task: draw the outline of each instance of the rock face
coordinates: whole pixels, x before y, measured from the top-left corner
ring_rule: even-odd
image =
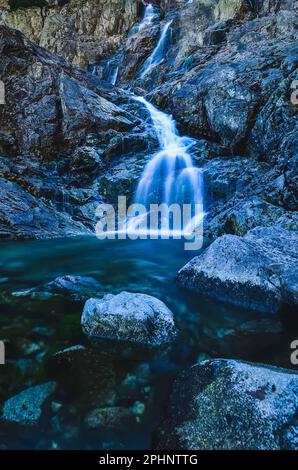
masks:
[[[17,395],[4,402],[3,413],[0,419],[3,423],[27,426],[38,426],[42,414],[45,403],[55,391],[56,387],[56,382],[49,382],[47,383],[30,388],[21,392]]]
[[[90,340],[113,340],[131,343],[151,348],[160,347],[174,339],[176,332],[172,313],[163,302],[151,296],[143,294],[136,294],[125,292],[115,295],[108,294],[101,299],[89,299],[85,305],[82,317],[82,324],[84,332]]]
[[[123,95],[113,93],[109,90],[101,87],[98,79],[83,71],[66,63],[61,59],[34,45],[20,33],[0,25],[0,79],[4,82],[6,104],[0,106],[0,152],[1,200],[0,204],[1,222],[1,236],[8,238],[37,238],[90,233],[96,225],[96,207],[103,200],[100,178],[108,170],[112,160],[111,149],[113,143],[118,141],[118,148],[122,149],[121,142],[137,141],[134,147],[139,147],[138,163],[142,169],[145,163],[142,155],[146,155],[147,141],[152,131],[137,117],[139,106],[135,104],[131,113],[118,105],[116,101],[124,103]],[[7,212],[7,202],[13,200],[12,208]],[[129,149],[125,159],[129,162]]]
[[[228,360],[213,360],[204,362],[185,371],[175,382],[168,413],[168,417],[159,430],[156,444],[159,449],[168,450],[273,450],[298,449],[296,436],[297,430],[296,415],[298,403],[297,393],[298,389],[298,374],[287,370]]]
[[[288,288],[286,282],[282,283],[282,278],[297,265],[298,252],[297,234],[274,226],[266,228],[257,228],[249,232],[244,238],[230,235],[222,236],[212,243],[210,247],[199,256],[182,268],[178,274],[178,282],[187,288],[201,295],[205,295],[255,310],[271,313],[275,313],[279,310],[282,303],[287,303],[291,298],[291,291],[295,289],[294,278],[288,277],[289,281]]]
[[[7,26],[18,29],[29,38],[50,51],[61,56],[78,65],[85,66],[96,61],[100,58],[112,53],[132,26],[137,21],[139,1],[135,0],[115,0],[111,1],[103,0],[68,0],[61,2],[46,1],[47,5],[41,7],[22,8],[4,13],[2,20]]]
[[[17,184],[0,178],[0,238],[48,238],[50,235],[54,237],[80,235],[90,233],[89,229],[79,222],[75,222],[66,214],[59,212],[53,207],[49,207],[41,200],[37,199]]]

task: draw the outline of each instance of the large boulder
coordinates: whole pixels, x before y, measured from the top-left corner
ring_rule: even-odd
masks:
[[[151,348],[160,347],[170,342],[176,336],[176,331],[172,313],[163,302],[151,296],[143,294],[123,292],[117,295],[113,295],[109,294],[100,299],[93,298],[88,300],[85,305],[82,317],[82,326],[84,332],[90,340],[112,340],[125,342]]]
[[[198,294],[211,297],[243,307],[269,313],[277,313],[283,302],[288,303],[294,301],[295,297],[287,294],[287,283],[283,281],[284,273],[297,264],[298,254],[298,238],[296,233],[281,228],[277,226],[255,228],[242,238],[234,235],[224,235],[213,242],[202,254],[195,258],[178,272],[178,282],[188,289]]]
[[[229,360],[222,360],[218,359],[204,362],[184,371],[177,379],[171,396],[167,419],[161,426],[156,439],[156,447],[165,450],[282,450],[288,449],[298,450],[297,431],[298,381],[298,374],[289,370]]]

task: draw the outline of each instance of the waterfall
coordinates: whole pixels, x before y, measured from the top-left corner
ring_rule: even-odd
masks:
[[[164,27],[157,45],[150,56],[148,57],[143,66],[141,75],[140,76],[142,79],[155,67],[161,63],[164,57],[166,50],[168,38],[168,34],[173,20],[167,22]]]
[[[119,71],[119,67],[118,62],[116,57],[111,58],[113,59],[108,60],[103,70],[103,79],[105,80],[112,85],[115,86],[117,82]]]
[[[96,64],[94,64],[90,66],[90,71],[92,75],[96,76],[97,75],[97,71],[98,65]]]
[[[114,86],[116,85],[118,77],[119,69],[118,65],[108,78],[109,83],[110,83]]]
[[[202,174],[199,168],[194,168],[190,152],[190,147],[194,144],[194,140],[188,137],[180,136],[176,128],[176,124],[172,117],[160,111],[143,97],[134,97],[135,100],[143,104],[149,112],[159,143],[160,149],[149,162],[145,168],[136,190],[135,199],[135,204],[142,204],[149,213],[143,214],[130,220],[127,226],[128,230],[135,230],[138,225],[143,222],[144,217],[150,213],[150,205],[155,204],[165,204],[169,208],[172,204],[176,204],[180,207],[187,204],[191,208],[190,219],[194,224],[189,223],[185,230],[192,232],[196,225],[201,222],[204,214],[202,208],[203,201],[202,186]],[[198,207],[200,208],[200,213],[196,212]]]
[[[137,27],[135,32],[137,33],[148,27],[153,24],[154,20],[156,17],[157,16],[153,6],[154,5],[150,4],[146,6],[143,18],[141,22],[138,27]]]
[[[180,136],[176,128],[176,124],[172,117],[160,111],[156,108],[143,97],[135,97],[136,100],[144,104],[150,114],[159,143],[160,149],[147,165],[142,176],[137,188],[136,195],[136,201],[148,206],[152,203],[165,203],[169,205],[173,203],[184,204],[202,204],[201,171],[193,166],[192,160],[189,150],[194,142],[191,138]]]

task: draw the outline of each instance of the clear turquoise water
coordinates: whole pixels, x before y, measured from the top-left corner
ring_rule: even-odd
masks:
[[[2,296],[0,307],[0,339],[10,337],[7,349],[7,360],[13,363],[22,359],[29,360],[34,371],[16,380],[7,365],[1,368],[0,384],[2,388],[1,401],[30,385],[48,380],[42,368],[43,359],[55,350],[77,344],[86,344],[79,326],[83,306],[56,299],[28,300],[11,296],[13,292],[38,286],[59,276],[70,274],[93,276],[102,283],[106,292],[117,293],[123,290],[150,294],[164,301],[173,312],[180,335],[178,341],[168,355],[158,358],[145,359],[146,365],[150,370],[146,385],[152,389],[151,397],[146,404],[146,411],[134,428],[120,433],[106,429],[92,431],[84,429],[83,418],[89,404],[74,403],[65,393],[62,399],[65,411],[62,419],[61,432],[48,425],[28,439],[17,435],[12,436],[2,431],[1,442],[9,448],[51,448],[54,444],[61,448],[86,448],[99,449],[106,446],[122,449],[150,448],[151,433],[163,418],[171,382],[179,369],[195,363],[200,354],[206,351],[204,338],[220,333],[227,328],[232,328],[245,321],[257,317],[255,313],[242,310],[210,300],[206,297],[194,297],[175,284],[175,276],[178,270],[197,253],[184,250],[183,242],[170,240],[100,241],[94,237],[81,237],[55,240],[8,242],[1,243],[0,260],[0,285]],[[37,341],[32,335],[32,327],[50,327],[55,333],[48,339],[44,337],[38,354],[24,357],[16,346],[21,336]],[[65,326],[65,320],[71,317],[77,323],[74,331]],[[119,367],[126,367],[123,357],[119,361]],[[127,373],[135,374],[128,368]],[[145,361],[140,359],[141,366]]]

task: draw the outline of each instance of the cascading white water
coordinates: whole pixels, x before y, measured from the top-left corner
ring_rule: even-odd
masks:
[[[148,57],[143,66],[140,78],[144,78],[151,70],[161,63],[164,57],[171,25],[172,24],[172,20],[167,22],[164,27],[157,45],[150,56]]]
[[[132,219],[127,222],[126,231],[137,231],[138,226],[143,225],[144,220],[150,212],[152,204],[164,204],[169,207],[176,203],[180,207],[187,204],[191,209],[189,222],[182,232],[186,234],[192,233],[196,227],[203,219],[203,212],[202,175],[201,171],[193,166],[192,159],[189,151],[194,142],[191,138],[180,136],[176,128],[176,124],[172,117],[160,111],[143,97],[134,97],[135,100],[143,104],[148,111],[152,120],[160,146],[160,150],[156,153],[147,165],[139,182],[135,196],[135,203],[144,206],[148,212]],[[177,235],[177,231],[169,230],[173,236]],[[141,233],[151,234],[150,228]],[[161,234],[159,230],[155,231],[157,236]],[[199,206],[200,212],[196,212]]]
[[[136,29],[136,33],[137,33],[148,27],[152,24],[153,24],[154,20],[156,17],[157,16],[155,12],[154,8],[152,4],[150,4],[146,6],[143,18],[141,22]]]
[[[116,85],[118,77],[119,69],[118,65],[113,72],[113,74],[112,72],[108,79],[109,83],[110,83],[114,86]]]
[[[136,201],[148,206],[152,203],[165,203],[169,205],[173,203],[184,204],[202,204],[202,188],[201,173],[199,169],[193,166],[192,160],[189,150],[194,141],[190,138],[180,136],[176,128],[176,124],[172,117],[160,111],[156,108],[143,97],[135,97],[136,100],[144,104],[150,114],[158,139],[160,145],[160,149],[146,166],[142,177],[138,185],[136,193]]]

